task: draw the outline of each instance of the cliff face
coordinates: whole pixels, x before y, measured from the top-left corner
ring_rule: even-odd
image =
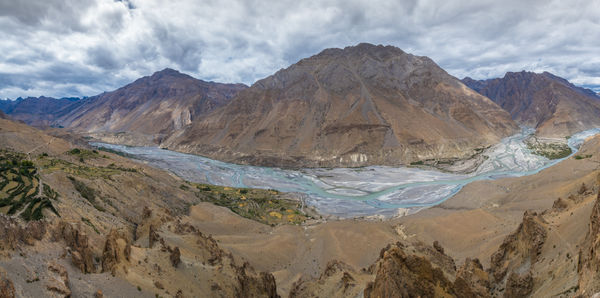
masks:
[[[600,126],[600,97],[593,91],[575,86],[564,79],[546,72],[540,74],[525,71],[516,73],[509,72],[502,78],[479,81],[467,77],[461,81],[481,94],[488,97],[510,113],[514,120],[521,124],[537,128],[538,135],[556,137],[564,137],[583,130]]]
[[[359,166],[377,164],[395,165],[430,158],[464,157],[472,154],[474,149],[487,146],[516,131],[517,127],[508,114],[490,100],[474,92],[436,65],[431,59],[408,54],[397,48],[361,44],[343,49],[327,49],[317,55],[307,58],[256,83],[236,96],[230,104],[193,124],[183,132],[175,134],[163,143],[164,147],[234,162],[273,166]]]
[[[542,216],[534,212],[526,212],[523,216],[523,220],[515,232],[507,236],[500,247],[491,257],[491,263],[490,274],[494,278],[493,291],[503,293],[505,297],[521,297],[529,295],[533,289],[533,277],[534,273],[533,266],[540,258],[543,246],[547,237],[547,224]]]
[[[130,84],[111,92],[104,93],[84,100],[79,106],[57,120],[57,123],[67,128],[83,132],[111,135],[120,134],[123,142],[128,135],[132,139],[130,143],[136,143],[136,138],[160,142],[161,138],[183,128],[207,113],[226,104],[238,92],[247,86],[240,84],[224,84],[201,81],[171,69],[166,69],[150,76],[141,78]]]
[[[424,257],[406,252],[402,244],[398,243],[382,251],[380,259],[376,264],[375,280],[366,287],[364,294],[365,297],[446,297],[457,295],[453,283],[446,277],[441,269],[432,265],[431,261]]]
[[[588,229],[585,240],[579,252],[579,259],[577,269],[579,276],[579,281],[578,285],[580,293],[583,295],[587,294],[588,295],[600,292],[600,275],[598,272],[598,268],[600,268],[600,203],[600,192],[593,206]]]

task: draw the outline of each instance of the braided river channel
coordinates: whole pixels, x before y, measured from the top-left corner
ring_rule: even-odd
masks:
[[[93,146],[107,148],[125,153],[143,161],[152,166],[170,171],[188,181],[234,187],[275,189],[284,192],[300,193],[307,205],[315,207],[319,213],[342,218],[346,218],[375,215],[389,217],[414,211],[439,204],[452,197],[466,185],[474,181],[531,175],[556,164],[567,158],[552,160],[531,153],[524,141],[535,130],[524,127],[520,133],[504,139],[499,143],[487,149],[482,154],[488,158],[471,174],[454,174],[435,170],[407,167],[372,166],[357,168],[311,168],[294,170],[233,164],[219,161],[196,155],[186,154],[154,147],[136,147],[94,142]],[[600,133],[600,129],[593,129],[575,134],[567,140],[574,154],[586,138]]]

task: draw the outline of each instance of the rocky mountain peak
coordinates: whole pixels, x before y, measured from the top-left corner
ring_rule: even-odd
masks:
[[[184,74],[176,70],[170,68],[166,68],[164,69],[156,72],[151,75],[150,78],[153,82],[154,81],[167,78],[180,78],[193,79],[192,77],[186,74]]]

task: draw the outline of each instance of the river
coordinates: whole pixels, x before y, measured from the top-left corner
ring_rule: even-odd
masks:
[[[194,182],[236,187],[241,187],[275,189],[284,192],[294,192],[302,194],[307,205],[315,206],[319,213],[344,218],[366,216],[376,216],[389,217],[416,211],[422,208],[437,205],[456,194],[462,187],[473,181],[532,175],[565,159],[551,160],[531,153],[523,142],[534,130],[529,128],[523,128],[521,132],[505,139],[482,153],[488,157],[472,174],[454,174],[431,170],[408,167],[373,166],[358,168],[325,168],[294,170],[233,164],[219,161],[200,156],[161,149],[157,147],[136,147],[95,142],[90,145],[108,148],[126,153],[146,162],[152,166],[168,170],[185,179]],[[574,135],[567,141],[574,154],[585,139],[599,133],[600,129],[592,129]]]

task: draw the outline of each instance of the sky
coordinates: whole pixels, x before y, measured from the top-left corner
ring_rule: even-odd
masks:
[[[415,55],[428,56],[451,74],[459,78],[467,76],[477,79],[501,77],[508,71],[549,71],[578,85],[600,90],[600,1],[498,0],[459,1],[447,0],[372,0],[366,1],[344,0],[274,0],[270,1],[248,0],[170,0],[0,0],[0,98],[15,98],[21,96],[90,96],[118,88],[138,78],[169,67],[207,81],[252,83],[294,63],[328,48],[349,46],[364,42],[396,46]]]

